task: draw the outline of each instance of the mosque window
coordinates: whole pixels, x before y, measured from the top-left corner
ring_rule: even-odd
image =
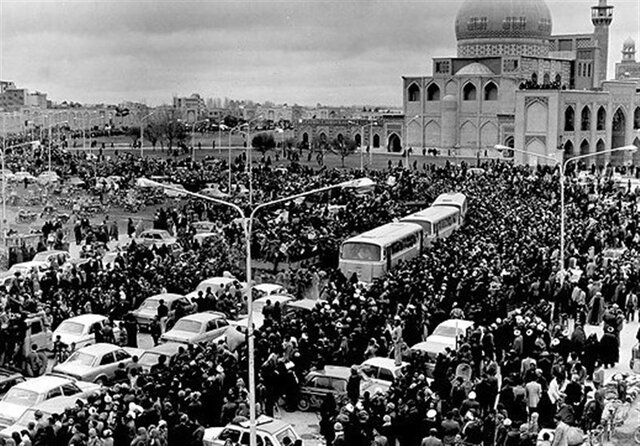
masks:
[[[450,62],[448,61],[437,61],[435,64],[435,72],[439,74],[449,74],[450,72]]]
[[[440,99],[440,88],[435,84],[431,84],[427,89],[427,100],[430,101],[439,101]]]
[[[524,31],[526,28],[526,17],[524,16],[517,17],[507,16],[503,22],[503,30],[508,31]]]
[[[488,22],[487,17],[471,17],[468,22],[467,25],[467,30],[470,31],[486,31]]]
[[[413,83],[409,86],[408,91],[408,101],[411,102],[416,102],[420,100],[420,89],[417,84]]]
[[[574,131],[575,127],[575,113],[573,107],[569,106],[565,111],[564,130],[565,131]]]
[[[463,99],[466,101],[475,101],[477,98],[477,92],[476,87],[471,83],[467,83],[463,89]]]
[[[597,118],[596,130],[601,131],[605,130],[606,126],[606,110],[602,106],[598,109]]]
[[[491,82],[489,82],[484,88],[484,100],[489,101],[496,101],[498,98],[498,89],[495,83]]]
[[[548,18],[541,18],[539,22],[538,30],[542,32],[550,32],[551,30],[551,20]]]

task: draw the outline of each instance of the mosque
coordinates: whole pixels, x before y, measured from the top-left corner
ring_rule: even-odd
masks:
[[[402,146],[420,150],[433,148],[462,152],[491,150],[497,143],[557,159],[583,154],[601,152],[611,148],[634,144],[640,148],[640,64],[635,61],[635,43],[630,39],[624,44],[622,61],[616,66],[616,79],[607,80],[609,30],[613,17],[613,7],[603,0],[591,8],[593,32],[585,34],[554,35],[551,13],[544,0],[465,0],[456,16],[457,57],[434,58],[432,76],[403,76],[403,117]],[[621,152],[594,157],[597,164],[633,162],[640,166],[640,153]],[[544,159],[515,152],[516,161],[546,163]]]

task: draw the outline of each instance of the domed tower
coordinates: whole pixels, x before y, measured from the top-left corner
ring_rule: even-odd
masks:
[[[551,13],[544,0],[508,0],[504,1],[466,0],[461,7],[456,18],[455,30],[458,44],[458,57],[526,56],[541,57],[549,56],[549,39],[551,35],[552,25]]]
[[[630,37],[623,43],[622,56],[622,62],[636,62],[635,56],[636,52],[635,41]]]
[[[599,5],[591,7],[592,13],[592,22],[594,26],[594,34],[595,44],[598,49],[596,62],[596,66],[594,71],[597,76],[595,80],[595,85],[599,86],[601,82],[607,79],[608,59],[609,35],[609,28],[612,22],[613,16],[613,6],[607,5],[607,0],[599,0]]]

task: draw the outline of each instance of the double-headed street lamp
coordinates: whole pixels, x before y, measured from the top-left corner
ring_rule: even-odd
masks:
[[[360,170],[363,171],[364,169],[364,154],[363,150],[364,146],[364,131],[365,127],[370,126],[369,141],[369,165],[373,164],[372,163],[373,141],[373,128],[374,124],[378,125],[377,121],[370,119],[368,123],[361,126],[359,126],[359,132],[357,132],[361,135],[360,148],[359,146],[360,152]],[[353,124],[355,123],[349,120],[349,124]]]
[[[137,185],[141,187],[158,187],[218,204],[232,208],[241,217],[245,239],[246,259],[246,285],[245,289],[248,311],[247,333],[248,363],[248,387],[250,403],[250,431],[249,446],[257,446],[256,427],[256,405],[255,372],[254,333],[253,320],[252,283],[251,240],[252,225],[257,212],[265,208],[311,195],[335,189],[342,188],[365,190],[370,190],[374,184],[369,178],[362,178],[323,187],[257,205],[247,217],[242,208],[236,204],[201,194],[187,191],[144,178],[137,179]]]
[[[493,147],[500,152],[509,150],[515,152],[533,156],[543,159],[551,160],[554,164],[560,164],[560,176],[559,180],[560,186],[561,209],[560,232],[560,263],[561,283],[564,283],[565,273],[565,229],[566,221],[565,198],[565,191],[566,171],[568,164],[584,159],[603,155],[608,153],[623,152],[635,152],[639,148],[633,145],[620,147],[592,153],[571,157],[561,162],[552,156],[534,153],[501,145],[497,145]]]

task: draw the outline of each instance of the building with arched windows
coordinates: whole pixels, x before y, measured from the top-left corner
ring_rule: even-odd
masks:
[[[434,59],[432,76],[404,76],[403,81],[404,147],[418,148],[457,149],[461,151],[489,150],[498,144],[519,148],[534,153],[560,158],[577,154],[591,153],[630,144],[640,145],[640,84],[637,79],[607,80],[609,30],[613,17],[613,7],[603,0],[591,8],[592,32],[587,34],[553,35],[551,14],[544,0],[511,0],[505,1],[465,0],[456,16],[457,57]],[[627,41],[623,50],[625,67],[635,67],[635,46]],[[598,162],[629,162],[631,154],[611,158],[603,156]],[[516,155],[521,161],[546,162],[542,159]]]

